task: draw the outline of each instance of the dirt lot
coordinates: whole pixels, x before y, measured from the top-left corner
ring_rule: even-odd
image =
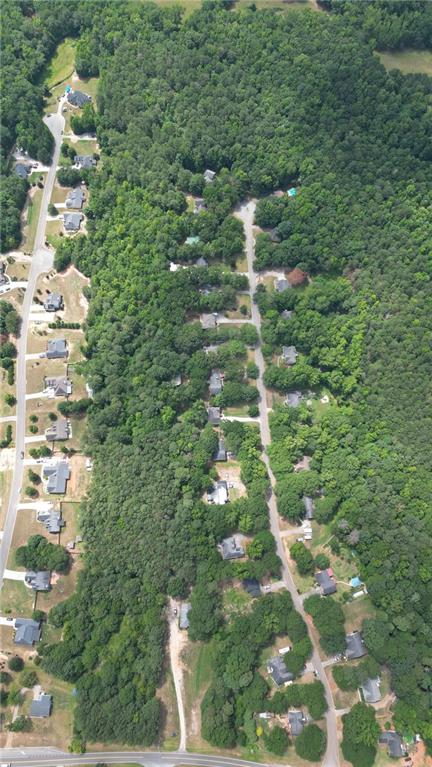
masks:
[[[234,461],[229,461],[225,462],[218,462],[215,466],[219,479],[227,481],[229,489],[229,496],[230,500],[235,500],[238,498],[246,495],[246,489],[240,477],[240,467],[238,463]]]

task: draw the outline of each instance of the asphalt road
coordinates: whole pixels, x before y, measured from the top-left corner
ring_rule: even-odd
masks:
[[[113,764],[136,763],[150,767],[177,767],[189,765],[193,767],[271,767],[262,763],[258,764],[253,762],[240,759],[222,756],[214,756],[173,752],[108,752],[88,753],[80,755],[65,753],[53,748],[34,748],[23,749],[3,749],[1,755],[2,761],[13,766],[28,767],[55,767],[77,765],[87,765],[99,763]]]
[[[52,163],[47,174],[42,199],[39,218],[29,276],[22,307],[22,316],[20,336],[17,343],[16,380],[16,434],[15,439],[16,449],[14,469],[9,501],[0,548],[0,589],[3,584],[3,579],[11,544],[17,511],[17,506],[23,479],[23,460],[20,454],[25,451],[26,373],[26,350],[30,311],[37,280],[40,274],[49,270],[53,263],[53,254],[45,246],[45,231],[49,205],[58,163],[64,125],[64,119],[61,114],[61,105],[59,104],[58,113],[44,119],[52,134],[55,142]]]
[[[271,469],[270,462],[266,451],[263,452],[263,459],[267,468],[271,483],[271,490],[268,500],[271,530],[276,542],[278,554],[282,562],[282,578],[293,599],[294,604],[299,613],[305,618],[305,614],[302,601],[298,593],[289,568],[285,549],[279,527],[279,518],[276,497],[274,492],[276,481]],[[325,671],[312,635],[310,635],[314,648],[312,663],[317,672],[319,678],[325,687],[328,709],[326,716],[327,732],[327,750],[322,762],[322,767],[339,767],[339,750],[337,732],[337,723],[334,703],[329,683]],[[252,200],[238,207],[237,215],[243,223],[245,232],[249,282],[251,297],[251,308],[252,320],[261,338],[261,316],[257,305],[252,300],[257,287],[257,275],[254,269],[254,252],[255,248],[253,226],[256,203]],[[257,385],[260,397],[259,408],[261,440],[264,448],[268,447],[271,442],[271,437],[267,405],[267,392],[263,379],[265,365],[259,342],[255,350],[255,361],[259,370]]]

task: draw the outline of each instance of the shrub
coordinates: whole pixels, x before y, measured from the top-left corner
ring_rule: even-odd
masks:
[[[269,733],[264,735],[264,743],[268,751],[278,756],[283,756],[285,753],[289,745],[289,739],[288,735],[284,729],[275,725]]]
[[[309,761],[318,762],[325,751],[326,745],[326,735],[317,725],[312,723],[306,726],[295,741],[295,750],[298,756]]]
[[[22,658],[18,656],[14,656],[10,658],[8,662],[8,666],[11,671],[17,672],[21,671],[24,667],[24,662]]]

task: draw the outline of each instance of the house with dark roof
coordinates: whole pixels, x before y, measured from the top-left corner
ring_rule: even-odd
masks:
[[[214,461],[226,461],[227,459],[227,452],[225,446],[224,440],[221,436],[218,440],[218,446],[212,457],[213,462]]]
[[[50,312],[54,312],[63,309],[64,304],[63,303],[63,298],[61,294],[55,292],[53,293],[49,292],[43,304],[45,311]]]
[[[327,570],[315,572],[315,579],[321,589],[321,595],[326,596],[335,593],[337,590],[335,582]]]
[[[314,515],[314,505],[313,500],[312,498],[308,496],[304,496],[302,500],[305,508],[305,519],[310,520],[312,520]]]
[[[77,169],[90,169],[95,167],[97,163],[93,155],[76,155],[74,158],[74,163]]]
[[[92,98],[87,94],[81,91],[77,90],[70,90],[67,95],[67,99],[70,105],[74,107],[83,108],[87,103],[91,102]]]
[[[189,628],[189,620],[188,616],[191,608],[191,603],[182,603],[180,607],[179,616],[179,629],[185,630]]]
[[[277,278],[274,283],[274,287],[276,291],[280,293],[284,292],[292,286],[290,284],[287,278]]]
[[[300,735],[304,728],[305,722],[306,724],[306,719],[302,711],[288,711],[288,720],[290,727],[290,731],[292,736],[296,736]]]
[[[245,591],[253,598],[257,598],[261,596],[261,589],[259,581],[255,578],[246,578],[242,580],[242,585]]]
[[[225,539],[218,545],[218,549],[221,554],[223,560],[229,560],[241,558],[245,556],[244,540],[244,536],[240,535],[234,535]]]
[[[52,707],[52,696],[48,694],[41,692],[37,698],[32,701],[29,714],[31,718],[46,718],[50,716]]]
[[[203,175],[204,175],[204,179],[206,183],[212,183],[214,180],[216,176],[216,172],[213,171],[209,169],[206,169]]]
[[[282,346],[282,358],[285,365],[291,366],[295,364],[298,354],[295,346]]]
[[[66,486],[70,476],[69,464],[65,461],[60,460],[53,463],[44,465],[42,471],[42,478],[46,484],[46,492],[50,494],[64,494],[66,491]]]
[[[291,392],[288,392],[286,397],[285,404],[289,407],[298,407],[301,403],[303,396],[301,392],[299,391],[295,391]]]
[[[53,534],[58,534],[65,525],[65,523],[61,516],[61,511],[56,509],[52,508],[50,510],[44,511],[39,511],[37,514],[37,521],[42,523],[45,527],[47,531]]]
[[[51,575],[50,571],[28,571],[25,575],[25,582],[32,590],[37,591],[50,591],[51,587]]]
[[[213,425],[218,425],[220,424],[221,416],[221,409],[220,407],[216,407],[210,406],[207,411],[208,415],[208,422]]]
[[[75,232],[79,231],[82,221],[84,217],[82,213],[78,212],[73,213],[65,213],[63,219],[64,224],[64,228],[66,232]]]
[[[17,163],[14,168],[14,172],[19,178],[27,180],[28,175],[32,172],[30,166],[23,163]]]
[[[267,670],[274,682],[277,686],[286,685],[294,680],[294,675],[287,669],[282,657],[278,656],[270,659],[267,663]]]
[[[214,485],[212,491],[207,493],[207,502],[212,504],[223,505],[227,503],[229,499],[227,482],[223,480],[218,480]]]
[[[48,442],[53,441],[58,441],[65,440],[69,439],[70,435],[70,428],[69,423],[67,419],[59,419],[51,423],[45,431],[45,437]]]
[[[209,392],[212,397],[221,393],[223,388],[223,381],[221,371],[213,369],[210,376],[209,383]]]
[[[14,638],[14,643],[18,645],[28,646],[32,646],[39,641],[41,634],[41,623],[32,619],[16,618],[14,624],[15,631]]]
[[[406,750],[403,744],[403,740],[400,734],[394,731],[390,731],[382,732],[379,736],[379,744],[387,744],[387,749],[388,755],[394,758],[401,758],[406,754]]]
[[[201,325],[203,329],[213,329],[217,327],[217,323],[215,314],[203,314],[200,319]]]
[[[381,700],[382,696],[380,688],[380,678],[368,678],[360,687],[365,703],[371,704],[379,702]]]
[[[344,655],[347,660],[355,660],[361,658],[367,654],[367,650],[360,631],[356,631],[346,635],[345,639],[346,643],[346,649]]]
[[[64,339],[54,339],[47,342],[47,348],[46,355],[47,359],[54,359],[67,358],[68,354],[67,341]]]
[[[72,209],[81,210],[85,199],[85,195],[82,187],[78,186],[69,192],[66,198],[66,209]]]
[[[45,391],[48,392],[49,396],[56,397],[65,397],[69,396],[72,392],[72,384],[71,380],[66,377],[59,376],[61,377],[45,377],[44,382]]]

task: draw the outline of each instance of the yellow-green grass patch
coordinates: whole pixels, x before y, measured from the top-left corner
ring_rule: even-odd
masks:
[[[405,74],[414,73],[423,73],[432,76],[432,52],[419,50],[405,50],[396,52],[378,52],[378,57],[387,70],[397,69]]]
[[[10,262],[8,261],[7,265],[6,274],[10,277],[12,281],[23,281],[27,280],[30,268],[30,262],[22,262],[15,260],[12,256]],[[2,295],[2,300],[4,297]]]
[[[31,589],[26,587],[22,581],[17,581],[5,579],[3,583],[1,594],[1,610],[4,615],[11,615],[15,617],[19,616],[24,617],[30,617],[33,611],[33,607],[35,594]]]
[[[360,630],[365,619],[376,617],[377,612],[371,601],[370,596],[366,595],[358,598],[342,606],[345,617],[345,628],[347,633],[351,632],[355,630]]]
[[[76,140],[67,138],[63,143],[73,148],[76,154],[83,155],[88,155],[93,154],[98,152],[98,145],[96,140],[92,140],[84,139],[77,138]]]
[[[55,53],[45,68],[43,73],[44,83],[50,89],[71,77],[74,71],[75,51],[75,41],[70,38],[66,38],[63,42],[59,44]]]
[[[223,590],[222,597],[222,609],[224,614],[227,619],[230,619],[238,615],[243,615],[248,613],[252,607],[253,601],[249,595],[244,590],[234,586],[228,586]]]
[[[28,394],[39,392],[43,390],[45,376],[56,377],[65,376],[67,369],[65,361],[56,359],[54,360],[41,359],[39,360],[27,360],[27,385],[26,390]],[[27,409],[28,413],[33,412],[37,413],[45,403],[51,403],[53,411],[56,409],[56,403],[62,401],[62,398],[43,398],[39,399],[33,399],[27,400]]]
[[[20,247],[21,251],[32,251],[33,249],[39,218],[43,193],[43,189],[36,188],[29,197],[24,211],[25,221],[23,229],[23,238]]]
[[[226,316],[231,319],[249,319],[251,315],[250,312],[251,305],[250,296],[247,294],[239,294],[236,298],[237,306],[235,310],[229,310],[226,312]],[[245,306],[247,310],[246,314],[243,314],[240,310],[241,306]]]

